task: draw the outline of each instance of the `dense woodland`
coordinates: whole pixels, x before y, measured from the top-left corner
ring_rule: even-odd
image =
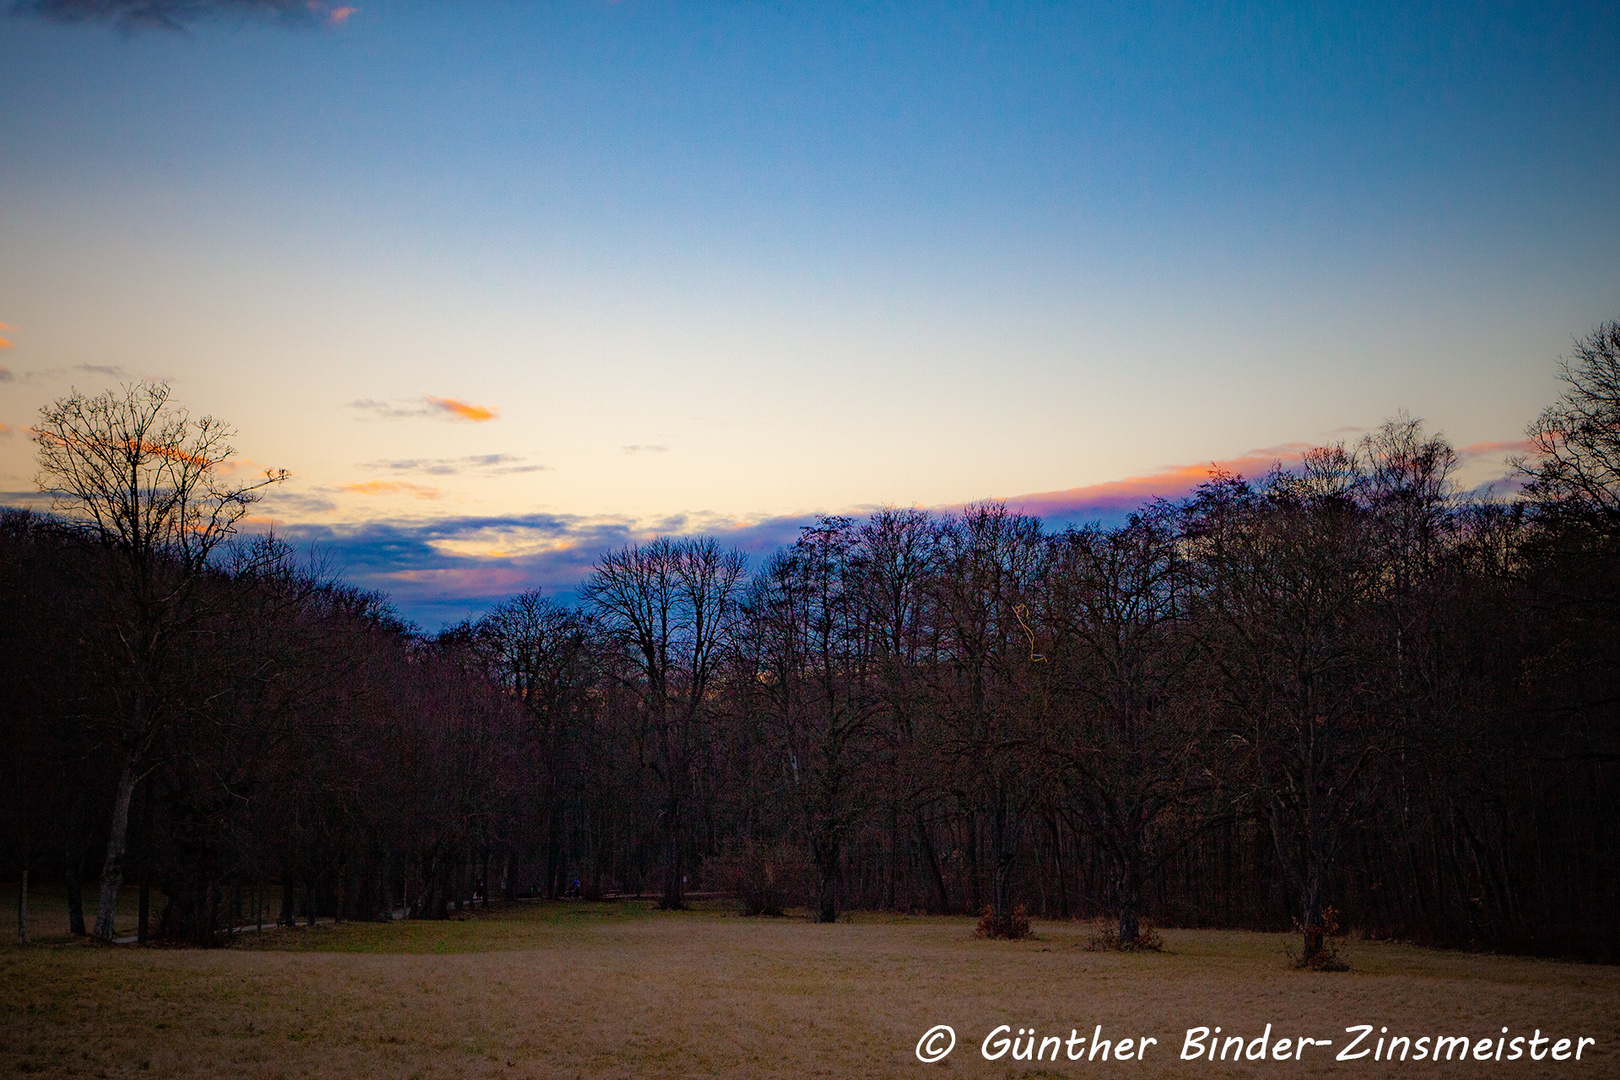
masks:
[[[1523,494],[1492,501],[1459,493],[1453,448],[1406,417],[1261,478],[1213,475],[1186,500],[1148,505],[1123,525],[1053,531],[1000,505],[822,518],[760,566],[705,539],[668,538],[606,554],[572,606],[529,592],[433,637],[401,622],[384,597],[346,587],[273,538],[232,536],[254,488],[223,486],[221,431],[186,421],[157,386],[57,403],[39,427],[42,468],[62,493],[56,517],[8,510],[0,520],[0,684],[5,868],[15,880],[65,882],[76,930],[111,935],[110,897],[138,889],[145,935],[210,944],[230,925],[261,920],[429,918],[517,897],[646,893],[679,907],[690,892],[725,891],[754,913],[802,904],[826,921],[851,908],[1113,919],[1127,943],[1152,923],[1302,931],[1307,954],[1333,926],[1430,943],[1620,961],[1620,324],[1586,338],[1564,370],[1566,393],[1536,421]]]

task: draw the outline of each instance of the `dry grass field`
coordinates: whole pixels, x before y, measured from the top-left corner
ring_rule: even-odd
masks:
[[[0,1074],[59,1076],[398,1078],[1096,1076],[1148,1077],[1455,1076],[1463,1075],[1620,1077],[1620,969],[1351,942],[1349,974],[1292,971],[1276,935],[1168,930],[1163,954],[1129,955],[1085,951],[1088,925],[1037,923],[1034,942],[976,941],[970,920],[868,916],[828,927],[799,919],[746,919],[717,910],[659,915],[646,904],[527,904],[446,923],[350,924],[242,935],[231,947],[211,951],[97,947],[65,939],[65,917],[48,900],[34,924],[35,945],[0,948]],[[1500,1032],[1594,1038],[1579,1061],[1335,1062],[1355,1024],[1389,1026],[1391,1035],[1495,1037]],[[986,1061],[979,1044],[1000,1023],[1061,1037],[1156,1038],[1143,1060]],[[1203,1025],[1254,1040],[1270,1022],[1273,1037],[1333,1039],[1288,1061],[1179,1061],[1185,1030]],[[958,1032],[956,1050],[938,1065],[922,1065],[915,1052],[920,1036],[938,1023]]]

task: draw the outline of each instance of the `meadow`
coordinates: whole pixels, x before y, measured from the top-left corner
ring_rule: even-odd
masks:
[[[0,1071],[12,1076],[361,1077],[986,1076],[1378,1076],[1398,1074],[1620,1077],[1620,968],[1427,950],[1384,942],[1349,942],[1347,974],[1293,971],[1277,934],[1166,930],[1164,953],[1088,952],[1093,923],[1038,923],[1032,942],[982,942],[967,919],[867,915],[829,926],[801,918],[742,918],[723,906],[661,914],[646,902],[518,904],[457,920],[327,925],[240,935],[229,947],[210,950],[94,946],[65,937],[66,922],[47,897],[33,922],[34,944],[0,950]],[[1533,1034],[1596,1038],[1578,1061],[1335,1061],[1357,1024],[1389,1027],[1391,1036]],[[1144,1058],[1083,1060],[985,1061],[979,1044],[1000,1024],[1064,1038],[1152,1039]],[[1270,1023],[1272,1040],[1303,1035],[1335,1041],[1286,1061],[1179,1060],[1187,1028],[1217,1026],[1252,1043]],[[954,1053],[931,1067],[916,1059],[917,1041],[936,1024],[950,1024],[959,1036]]]

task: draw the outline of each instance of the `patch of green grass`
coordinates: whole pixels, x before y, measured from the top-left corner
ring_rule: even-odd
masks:
[[[550,948],[568,931],[649,918],[658,913],[650,901],[572,901],[538,902],[522,901],[493,908],[480,908],[442,920],[404,920],[389,922],[350,922],[267,929],[236,934],[227,941],[230,949],[247,951],[382,954],[406,955],[475,953]]]

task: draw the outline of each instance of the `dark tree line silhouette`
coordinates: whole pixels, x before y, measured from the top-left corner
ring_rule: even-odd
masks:
[[[85,893],[100,898],[94,933],[112,935],[110,896],[129,881],[140,893],[140,935],[211,944],[230,926],[261,921],[430,917],[524,896],[647,894],[678,908],[692,891],[725,891],[757,913],[802,903],[824,922],[852,907],[971,913],[1007,929],[1019,917],[1112,917],[1125,945],[1156,923],[1300,930],[1308,961],[1334,925],[1432,943],[1620,962],[1620,393],[1620,325],[1607,324],[1585,340],[1564,372],[1566,395],[1536,421],[1523,498],[1489,502],[1457,492],[1453,448],[1402,415],[1353,445],[1314,449],[1300,467],[1253,478],[1214,474],[1186,500],[1150,504],[1120,526],[1054,530],[995,503],[945,515],[888,508],[866,518],[822,517],[750,575],[741,556],[706,539],[668,538],[606,554],[571,608],[529,592],[431,638],[402,623],[385,600],[309,569],[273,536],[222,542],[251,488],[204,487],[226,527],[199,559],[196,524],[142,550],[68,498],[59,517],[8,510],[0,520],[0,669],[7,868],[65,882],[76,933],[86,932]]]

